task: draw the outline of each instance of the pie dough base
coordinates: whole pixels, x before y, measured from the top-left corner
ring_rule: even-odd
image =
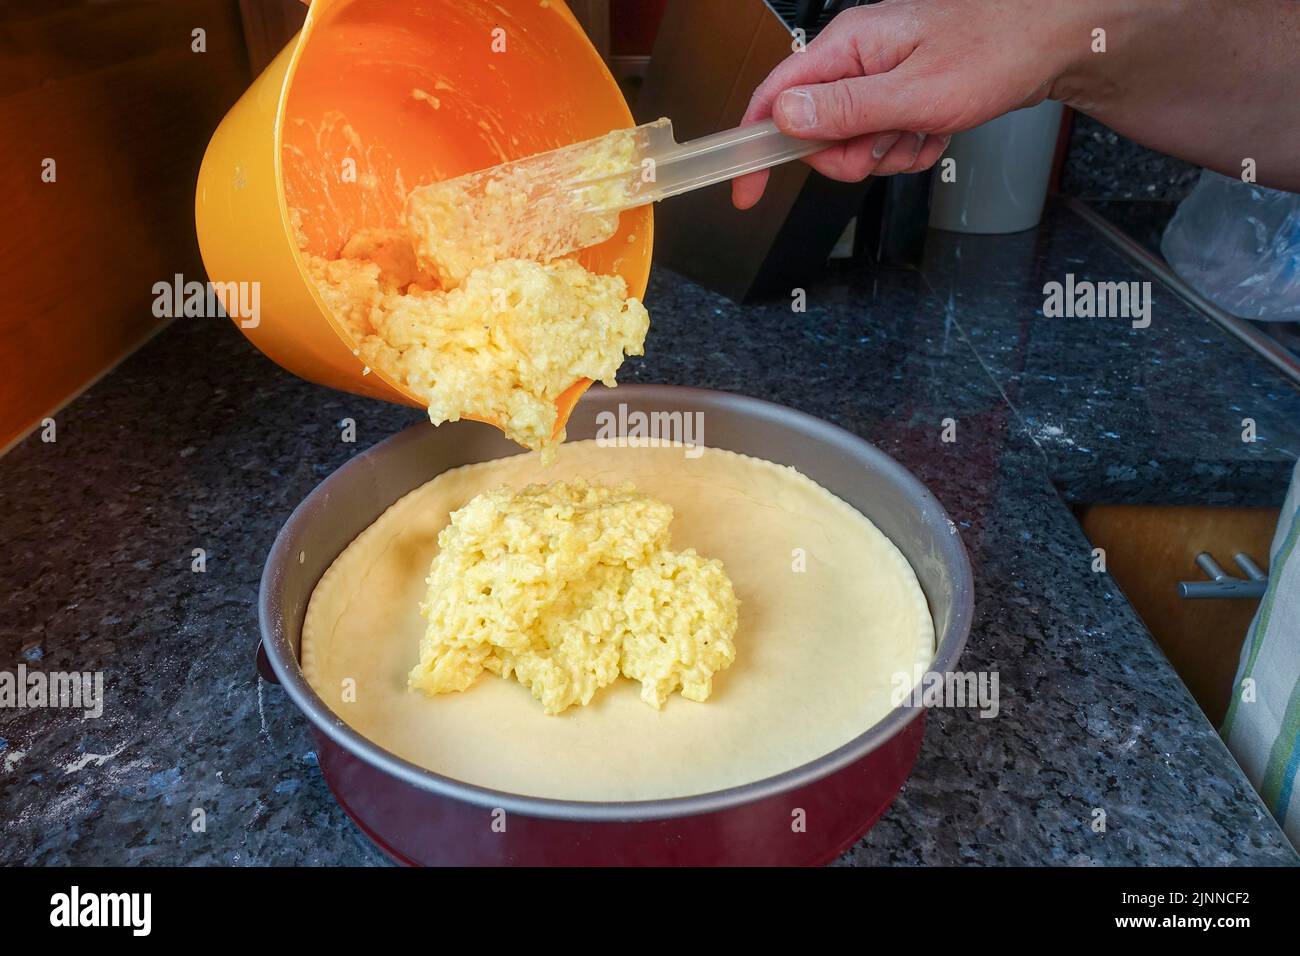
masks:
[[[587,441],[562,445],[551,468],[535,452],[450,470],[402,498],[345,549],[317,584],[304,621],[301,659],[306,679],[336,715],[368,739],[417,765],[468,783],[522,795],[572,800],[619,801],[688,796],[741,785],[796,768],[856,738],[890,712],[895,675],[929,667],[934,649],[933,623],[914,572],[897,548],[860,512],[792,468],[717,449],[606,447]],[[634,681],[617,680],[586,706],[549,718],[520,684],[486,675],[465,692],[433,698],[407,691],[407,674],[416,662],[425,622],[418,610],[438,535],[454,511],[484,489],[577,478],[609,484],[627,482],[673,506],[672,546],[722,560],[740,601],[735,663],[715,677],[713,695],[704,704],[673,697],[660,712],[643,705]],[[796,571],[798,548],[806,555],[806,570]]]

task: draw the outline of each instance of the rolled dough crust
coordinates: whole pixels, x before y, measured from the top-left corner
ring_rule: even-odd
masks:
[[[301,657],[305,677],[336,715],[374,743],[416,764],[468,783],[524,795],[590,801],[639,800],[693,795],[748,783],[798,767],[852,740],[889,713],[895,675],[930,666],[934,647],[933,623],[916,576],[898,549],[861,513],[792,468],[713,448],[690,458],[681,447],[606,447],[589,440],[562,445],[554,466],[544,467],[535,452],[447,471],[396,502],[337,558],[314,589],[304,622]],[[618,680],[588,706],[548,718],[521,684],[486,675],[467,691],[434,699],[407,690],[406,674],[416,662],[425,623],[418,610],[438,535],[452,512],[485,488],[578,478],[613,484],[625,481],[673,506],[672,546],[722,560],[741,602],[735,664],[715,678],[713,696],[702,704],[675,697],[658,712],[640,702],[635,682]],[[806,570],[796,570],[799,548],[806,557]]]

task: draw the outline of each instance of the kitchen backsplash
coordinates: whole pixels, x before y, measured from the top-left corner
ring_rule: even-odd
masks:
[[[1198,167],[1141,146],[1085,115],[1075,114],[1070,146],[1061,175],[1060,192],[1066,195],[1091,200],[1156,200],[1179,201],[1185,197],[1195,183],[1199,173]]]

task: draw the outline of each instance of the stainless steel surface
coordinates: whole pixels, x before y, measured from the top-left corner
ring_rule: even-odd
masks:
[[[1214,581],[1220,581],[1227,577],[1226,573],[1208,552],[1202,552],[1197,556],[1196,561],[1197,565]]]
[[[1267,580],[1267,576],[1263,570],[1246,554],[1240,552],[1234,555],[1234,560],[1241,569],[1252,580],[1259,581],[1263,581]]]
[[[321,733],[362,760],[422,790],[484,806],[544,818],[596,821],[654,820],[723,810],[813,783],[871,753],[921,715],[917,709],[901,706],[846,745],[794,770],[742,786],[686,798],[618,803],[598,803],[542,799],[499,792],[454,780],[404,761],[361,736],[330,711],[304,679],[297,658],[302,621],[311,590],[338,554],[398,498],[453,466],[517,454],[520,450],[495,430],[471,422],[414,426],[362,453],[325,480],[297,508],[276,539],[264,570],[259,598],[259,618],[267,659],[289,696]],[[854,434],[802,413],[756,399],[701,389],[632,385],[614,389],[592,388],[576,407],[567,428],[571,441],[596,437],[599,412],[618,414],[620,404],[631,410],[704,414],[706,444],[794,466],[864,513],[899,547],[914,569],[930,605],[937,638],[934,672],[952,671],[964,644],[973,618],[973,581],[969,561],[955,526],[935,497],[899,464]]]
[[[1064,201],[1069,208],[1088,222],[1130,257],[1134,259],[1174,292],[1283,373],[1293,384],[1300,385],[1300,359],[1275,339],[1250,323],[1229,314],[1201,295],[1174,272],[1164,260],[1149,251],[1100,214],[1076,198],[1069,198]]]

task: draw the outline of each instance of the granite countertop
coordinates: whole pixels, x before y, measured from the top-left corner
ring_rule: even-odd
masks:
[[[1293,864],[1297,857],[1113,581],[1090,570],[1090,546],[1071,513],[1070,501],[1279,504],[1300,446],[1300,393],[1214,325],[1156,286],[1151,328],[1133,330],[1125,320],[1043,318],[1043,282],[1075,276],[1119,282],[1145,278],[1069,210],[1053,209],[1040,229],[1008,238],[931,234],[923,269],[833,275],[808,290],[808,312],[794,314],[786,301],[741,308],[661,269],[646,296],[653,322],[645,358],[628,361],[621,379],[715,387],[778,401],[832,421],[881,446],[930,486],[959,525],[976,571],[976,621],[961,667],[1000,672],[1001,714],[986,720],[967,710],[934,710],[915,772],[885,817],[840,861],[845,864]],[[307,723],[278,688],[257,678],[255,600],[262,563],[276,532],[298,501],[347,458],[421,418],[419,413],[300,382],[254,351],[227,320],[181,319],[58,415],[56,443],[29,437],[0,462],[0,669],[104,670],[107,702],[97,721],[59,710],[0,710],[0,863],[377,864],[385,861],[332,800],[317,766]],[[1260,441],[1241,442],[1241,418],[1255,418]],[[340,441],[340,420],[356,421],[357,443]],[[940,441],[943,418],[955,419],[957,442]],[[1096,807],[1108,815],[1104,834],[1090,827]],[[206,571],[191,571],[194,548],[205,550]]]

